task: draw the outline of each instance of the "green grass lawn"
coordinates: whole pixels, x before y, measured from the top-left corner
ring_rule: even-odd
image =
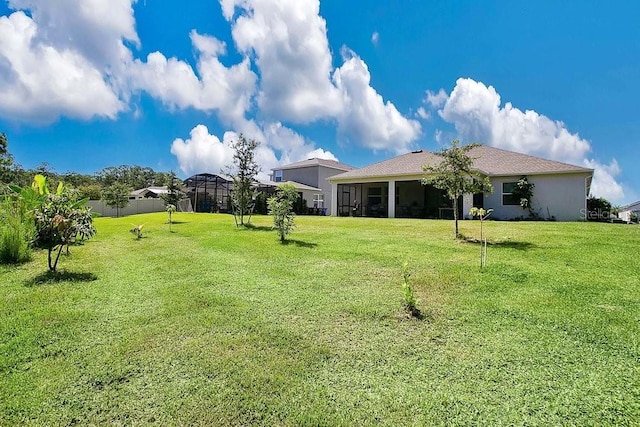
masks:
[[[32,262],[18,267],[0,267],[0,425],[136,424],[179,425],[472,425],[638,425],[640,421],[640,227],[591,223],[491,222],[484,225],[489,241],[487,269],[479,270],[479,245],[453,241],[451,221],[313,217],[300,217],[288,244],[281,245],[268,217],[253,217],[254,228],[236,229],[231,216],[211,214],[174,214],[173,232],[169,232],[165,213],[95,220],[99,235],[61,259],[60,268],[66,272],[61,280],[46,281],[46,253],[37,252]],[[424,320],[407,319],[402,312],[401,267],[408,259]],[[461,233],[477,237],[479,222],[461,222]],[[138,241],[128,231],[134,224],[144,224],[144,237]]]

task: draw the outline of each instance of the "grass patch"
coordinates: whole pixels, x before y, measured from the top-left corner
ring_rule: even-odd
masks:
[[[164,213],[122,218],[95,218],[98,235],[63,259],[65,271],[54,277],[46,276],[46,253],[35,251],[32,262],[0,269],[0,425],[135,424],[182,425],[356,425],[511,424],[630,425],[640,419],[640,266],[636,254],[640,228],[591,223],[487,222],[484,229],[490,241],[487,269],[478,269],[478,246],[453,241],[451,221],[315,217],[296,217],[296,229],[289,244],[281,245],[268,217],[253,216],[254,227],[235,228],[232,216],[215,214],[177,214],[170,234]],[[413,269],[411,279],[425,320],[408,320],[402,310],[401,269],[405,259]],[[145,224],[143,240],[130,235],[131,222]],[[462,221],[461,232],[474,237],[477,224]]]

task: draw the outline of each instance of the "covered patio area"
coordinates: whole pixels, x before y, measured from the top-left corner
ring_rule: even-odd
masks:
[[[336,215],[341,216],[414,218],[448,219],[453,219],[453,211],[452,202],[444,192],[430,185],[422,185],[421,180],[399,180],[397,181],[380,181],[337,184],[336,189],[337,210]],[[462,203],[460,200],[458,216],[463,218]]]

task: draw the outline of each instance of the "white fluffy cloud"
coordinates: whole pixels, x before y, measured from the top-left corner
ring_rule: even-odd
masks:
[[[62,115],[83,119],[99,116],[113,118],[125,107],[105,78],[102,71],[76,50],[56,47],[48,42],[35,21],[19,10],[7,17],[0,17],[0,115],[20,120],[32,120],[38,122],[50,122]]]
[[[420,124],[416,121],[405,118],[390,101],[384,102],[383,98],[370,85],[370,75],[367,65],[357,56],[347,49],[343,49],[344,64],[334,72],[333,79],[342,96],[343,112],[338,118],[339,131],[351,138],[360,145],[377,150],[390,150],[399,153],[407,151],[411,143],[417,139],[421,131]]]
[[[326,36],[326,22],[319,14],[319,1],[307,0],[237,0],[232,3],[243,11],[233,22],[232,35],[239,50],[248,55],[253,54],[261,75],[260,90],[258,94],[258,103],[263,113],[270,117],[298,122],[310,122],[319,118],[333,116],[340,111],[339,95],[335,87],[331,86],[330,77],[332,66],[332,59]],[[231,20],[232,1],[221,1],[227,18]]]
[[[233,150],[230,143],[238,136],[232,132],[226,132],[222,141],[214,135],[210,134],[208,128],[204,125],[198,125],[191,130],[189,138],[185,140],[178,138],[174,140],[171,146],[171,153],[176,156],[180,168],[185,174],[190,175],[200,173],[218,173],[232,163],[233,155]]]
[[[319,0],[220,0],[224,15],[233,25],[233,38],[240,51],[248,55],[253,55],[261,77],[257,99],[262,114],[276,121],[291,121],[297,123],[307,123],[322,119],[334,119],[343,138],[362,147],[399,152],[405,151],[420,136],[420,124],[403,116],[391,102],[385,102],[370,84],[370,74],[366,63],[349,49],[343,48],[343,65],[337,69],[332,68],[332,58],[327,38],[326,22],[319,14]]]
[[[424,120],[428,120],[431,119],[431,113],[421,106],[421,107],[418,108],[416,112],[416,117],[420,118]]]
[[[562,122],[553,120],[532,110],[523,111],[507,103],[502,108],[500,96],[493,87],[473,80],[461,78],[457,80],[456,85],[450,95],[442,100],[443,89],[438,94],[428,93],[427,100],[431,105],[443,105],[438,114],[446,121],[453,124],[461,138],[468,141],[484,142],[497,147],[579,165],[584,165],[595,169],[592,193],[616,201],[624,196],[622,188],[615,178],[620,172],[615,159],[608,166],[587,157],[591,150],[591,144],[576,133],[571,133]]]
[[[435,93],[429,90],[426,91],[426,97],[425,101],[433,108],[438,108],[442,107],[449,97],[442,87],[437,93]]]
[[[192,30],[190,37],[195,53],[195,67],[184,58],[168,57],[158,50],[141,59],[135,58],[130,46],[141,47],[132,6],[136,0],[61,0],[54,2],[31,0],[9,0],[10,7],[22,10],[0,19],[0,114],[21,121],[51,122],[62,116],[84,119],[99,117],[115,119],[120,112],[130,110],[139,115],[140,109],[131,103],[133,93],[145,92],[171,109],[193,109],[215,113],[225,127],[266,139],[265,130],[255,120],[271,123],[289,122],[302,124],[325,120],[325,124],[336,124],[340,139],[366,148],[396,152],[406,151],[421,133],[420,123],[402,115],[392,102],[386,101],[370,84],[371,78],[367,65],[354,53],[344,47],[341,67],[335,68],[327,37],[326,21],[320,15],[319,0],[220,0],[223,14],[230,23],[235,47],[243,56],[239,63],[229,66],[223,64],[220,59],[228,47],[219,40]],[[283,158],[293,160],[308,152],[329,157],[334,155],[320,150],[307,141],[294,144],[295,138],[289,138],[291,145],[282,152],[270,145],[279,162]],[[283,137],[283,130],[270,136],[274,141]]]
[[[277,122],[266,125],[264,131],[265,136],[268,146],[280,154],[278,164],[286,164],[314,157],[332,160],[337,160],[336,156],[332,153],[321,148],[316,148],[314,143],[307,140],[299,134]]]
[[[135,20],[132,6],[135,0],[60,0],[52,1],[30,0],[9,0],[9,6],[15,9],[29,10],[33,20],[39,24],[39,40],[62,50],[73,50],[103,71],[103,67],[113,67],[130,58],[130,51],[125,47],[123,39],[138,45],[140,42],[135,27]]]
[[[267,179],[271,169],[277,166],[314,157],[334,160],[338,160],[333,153],[316,147],[314,143],[307,140],[294,131],[277,122],[268,124],[262,130],[254,123],[250,126],[246,126],[250,133],[243,133],[248,138],[252,138],[262,142],[256,151],[256,161],[261,168],[260,179]],[[190,133],[190,137],[185,140],[178,138],[173,141],[170,152],[175,155],[178,160],[180,169],[187,175],[206,172],[211,173],[217,173],[232,164],[233,154],[231,143],[237,139],[238,134],[234,132],[225,132],[222,140],[211,134],[206,126],[201,124],[193,128]]]
[[[217,110],[225,123],[236,125],[242,121],[249,106],[257,77],[251,70],[249,61],[246,57],[241,63],[226,68],[217,57],[225,53],[226,47],[224,43],[211,36],[201,35],[193,30],[190,35],[192,43],[198,54],[197,74],[189,64],[176,58],[166,58],[161,52],[155,52],[148,55],[146,62],[135,60],[128,72],[132,89],[137,90],[144,90],[170,107],[181,109],[191,108],[207,111]]]
[[[591,189],[591,193],[598,197],[603,197],[614,202],[618,202],[624,199],[625,195],[623,187],[617,182],[616,177],[622,172],[616,160],[614,159],[607,165],[592,159],[585,159],[583,162],[584,166],[590,168],[594,169],[594,174]]]
[[[440,116],[446,121],[454,124],[458,132],[466,138],[481,141],[488,141],[491,145],[520,152],[530,153],[566,162],[581,163],[585,156],[591,149],[589,142],[583,139],[577,134],[570,133],[562,122],[552,120],[531,110],[521,111],[508,102],[502,108],[500,96],[492,86],[488,87],[471,79],[458,79],[456,85],[440,111]]]

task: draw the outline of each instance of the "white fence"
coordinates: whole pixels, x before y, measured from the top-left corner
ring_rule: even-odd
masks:
[[[119,216],[156,212],[161,212],[165,211],[165,204],[162,199],[149,198],[145,199],[129,200],[129,204],[124,208],[119,209]],[[107,217],[116,217],[118,211],[114,208],[109,207],[101,200],[90,200],[87,204],[92,210],[92,212],[96,212]]]

